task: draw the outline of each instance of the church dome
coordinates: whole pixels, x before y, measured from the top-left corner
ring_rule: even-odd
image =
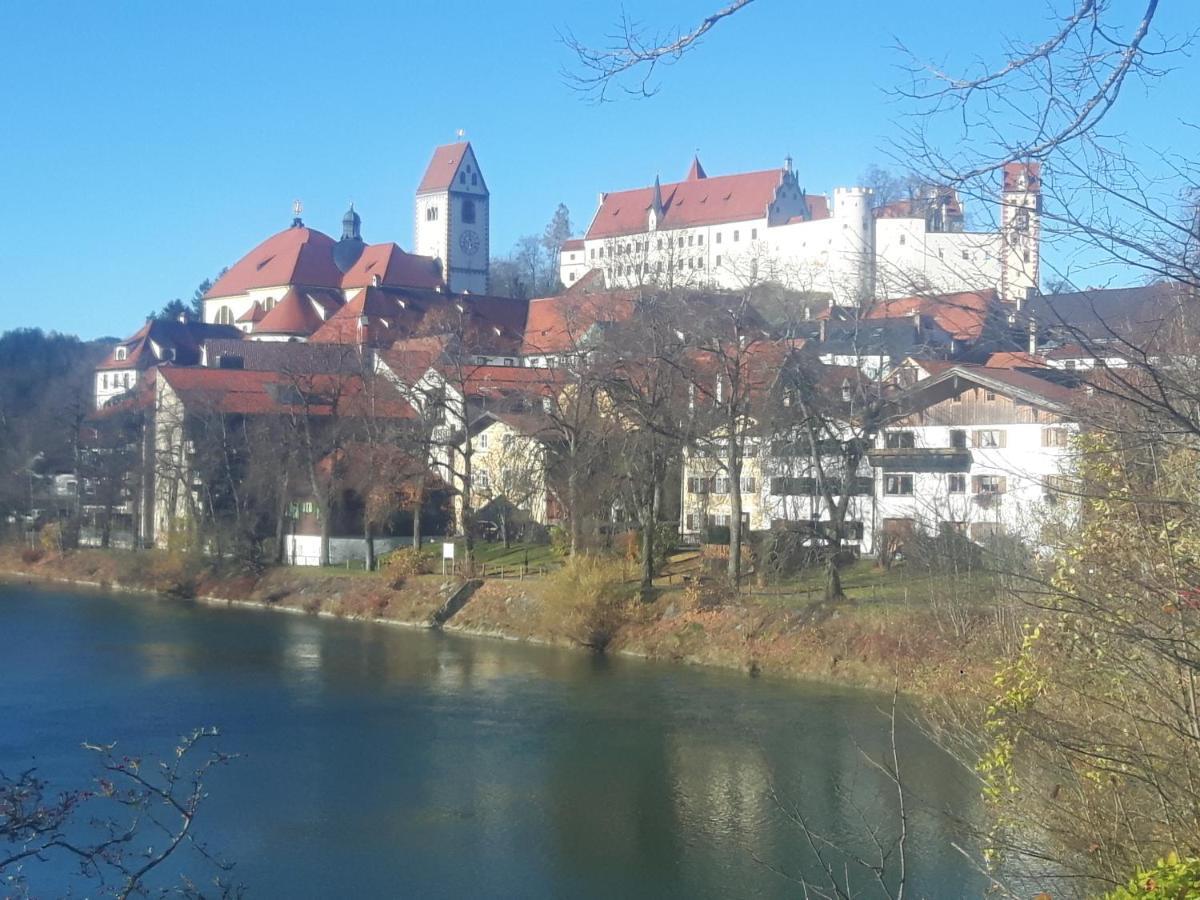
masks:
[[[292,226],[268,238],[243,257],[221,276],[207,293],[206,297],[224,297],[242,294],[253,289],[297,284],[310,286],[339,287],[342,274],[334,263],[333,256],[334,240],[326,234],[303,226]]]
[[[333,260],[339,271],[344,274],[352,268],[361,256],[365,245],[361,237],[361,218],[354,209],[353,202],[343,218],[343,230],[342,239],[333,247]]]

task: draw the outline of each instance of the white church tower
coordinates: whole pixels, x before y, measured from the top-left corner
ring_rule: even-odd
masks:
[[[1000,293],[1001,299],[1020,303],[1036,292],[1039,286],[1040,259],[1041,163],[1012,162],[1005,165],[1003,171],[1001,220],[1001,254]]]
[[[444,277],[450,290],[457,293],[466,292],[485,294],[488,290],[490,245],[489,232],[489,192],[470,143],[463,141],[437,148],[417,190],[415,201],[414,253],[436,257],[441,263]]]

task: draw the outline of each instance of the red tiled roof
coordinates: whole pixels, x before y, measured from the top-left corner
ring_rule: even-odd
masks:
[[[253,334],[274,334],[300,336],[308,336],[320,328],[324,321],[315,306],[313,300],[305,292],[292,287],[262,319],[254,328]]]
[[[765,217],[783,176],[782,168],[755,172],[708,177],[661,185],[664,212],[657,226],[663,230],[753,219]],[[648,187],[605,194],[586,236],[589,240],[640,233],[646,231],[648,212],[653,202],[655,187]],[[827,198],[811,195],[808,199],[813,218],[828,218]]]
[[[458,167],[470,146],[469,142],[463,141],[437,147],[417,190],[418,194],[428,192],[445,190],[450,187]]]
[[[636,308],[637,291],[599,291],[595,292],[577,291],[573,289],[557,296],[530,300],[521,349],[521,354],[556,353],[569,349],[577,343],[591,327],[599,323],[626,322],[632,318]]]
[[[376,275],[382,285],[424,288],[436,288],[444,283],[437,261],[430,257],[407,253],[394,243],[382,243],[367,246],[353,266],[345,273],[340,282],[343,290],[373,285]]]
[[[566,380],[566,374],[560,369],[483,365],[465,366],[460,374],[455,367],[448,364],[437,365],[444,375],[449,374],[452,387],[464,389],[467,397],[496,397],[514,394],[544,396],[553,395]],[[460,376],[462,384],[457,383]]]
[[[955,339],[971,341],[978,339],[983,332],[991,306],[999,301],[996,292],[991,290],[908,297],[877,301],[864,312],[864,318],[873,319],[906,316],[916,312],[923,316],[928,316]]]
[[[1017,191],[1021,190],[1038,191],[1041,187],[1040,175],[1041,171],[1041,162],[1011,162],[1004,165],[1003,170],[1003,187],[1005,191]],[[1019,181],[1023,172],[1027,177],[1026,187],[1022,188]]]
[[[995,352],[990,355],[985,364],[985,368],[1001,368],[1008,369],[1024,367],[1045,368],[1047,364],[1045,358],[1024,352]]]
[[[561,247],[562,250],[582,250],[585,246],[585,240],[582,238],[573,238],[564,241]]]
[[[297,284],[315,286],[335,287],[340,284],[342,276],[333,260],[333,239],[321,232],[302,226],[293,226],[268,238],[243,257],[222,276],[205,295],[206,299],[242,294],[252,289]]]
[[[236,321],[240,323],[245,322],[256,323],[261,321],[265,317],[266,312],[258,301],[254,301],[251,307],[238,317]]]
[[[288,376],[284,373],[203,368],[170,368],[161,369],[160,374],[187,407],[224,413],[248,415],[306,411],[309,415],[322,416],[332,414],[335,403],[339,415],[358,416],[368,414],[389,418],[409,418],[416,414],[394,388],[381,379],[371,381],[372,393],[368,396],[362,377],[355,375],[325,375]],[[291,398],[307,394],[310,399],[307,409]]]

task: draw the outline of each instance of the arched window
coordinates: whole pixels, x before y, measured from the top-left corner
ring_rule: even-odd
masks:
[[[128,352],[126,347],[116,347],[115,358],[118,360],[123,360],[127,359],[127,352]]]
[[[476,220],[476,212],[474,200],[467,199],[462,201],[462,220],[464,224],[475,224]]]
[[[268,312],[272,310],[276,305],[276,301],[274,297],[267,297],[263,304],[263,309]]]
[[[431,206],[426,208],[426,221],[436,221],[438,218],[438,208],[435,206]]]

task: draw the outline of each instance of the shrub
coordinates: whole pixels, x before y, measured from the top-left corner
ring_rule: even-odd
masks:
[[[578,556],[549,578],[549,600],[546,605],[546,611],[551,620],[548,624],[580,644],[602,652],[609,646],[619,629],[629,618],[634,586],[630,581],[628,567],[617,561],[590,556]]]
[[[730,540],[730,530],[729,526],[719,525],[708,525],[705,529],[703,538],[703,542],[707,544],[727,545]]]
[[[45,524],[40,531],[39,538],[39,542],[42,550],[47,553],[52,553],[62,549],[62,530],[60,524],[56,522]]]
[[[29,564],[38,562],[45,557],[45,551],[39,547],[27,547],[22,549],[20,556],[22,562]]]
[[[1181,859],[1173,852],[1148,870],[1140,870],[1128,884],[1105,895],[1104,900],[1137,900],[1141,898],[1153,898],[1157,900],[1186,900],[1200,896],[1200,859],[1196,857]]]
[[[381,558],[379,566],[396,589],[402,586],[406,578],[421,574],[427,574],[430,570],[429,559],[416,548],[397,548]]]
[[[566,556],[570,549],[570,534],[568,529],[556,525],[549,528],[549,538],[550,544],[555,553]]]

